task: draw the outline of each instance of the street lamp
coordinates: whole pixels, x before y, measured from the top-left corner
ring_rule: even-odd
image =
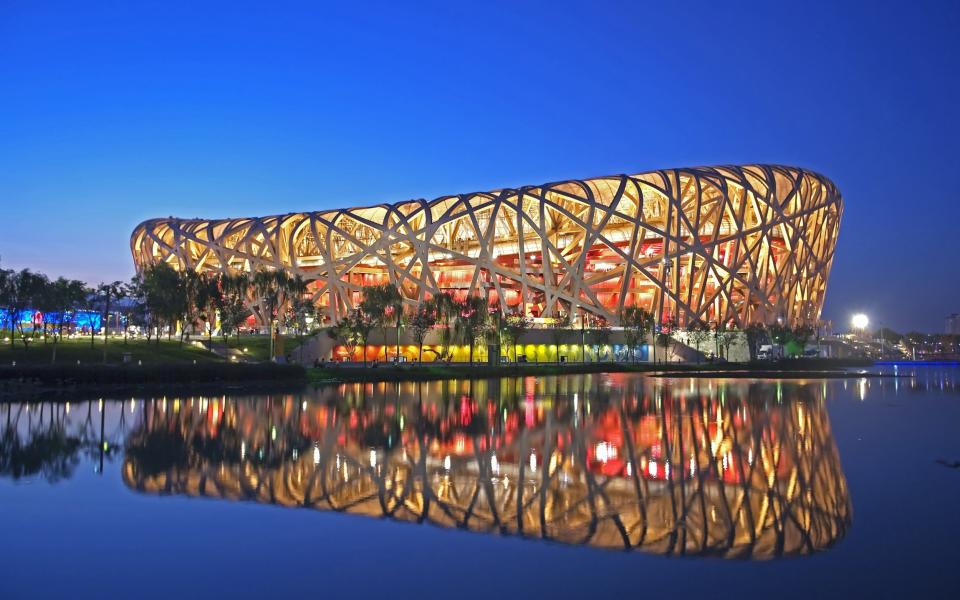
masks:
[[[865,331],[869,324],[869,319],[866,314],[860,313],[852,315],[851,322],[852,327],[859,338],[863,339]]]
[[[869,323],[869,319],[867,315],[862,313],[857,313],[852,316],[851,323],[852,327],[862,333],[868,327]]]

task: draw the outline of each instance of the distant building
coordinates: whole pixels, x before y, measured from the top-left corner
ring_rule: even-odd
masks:
[[[960,335],[960,314],[956,313],[953,313],[946,318],[945,333],[955,335]]]

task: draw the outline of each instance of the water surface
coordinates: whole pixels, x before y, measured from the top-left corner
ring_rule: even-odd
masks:
[[[629,374],[328,386],[294,395],[129,398],[67,403],[21,403],[0,406],[1,597],[119,597],[390,594],[405,597],[592,597],[600,594],[842,596],[951,595],[957,583],[960,471],[951,465],[960,458],[958,370],[913,368],[898,379],[790,380],[659,379]]]

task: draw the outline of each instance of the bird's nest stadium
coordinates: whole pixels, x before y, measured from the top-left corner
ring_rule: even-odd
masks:
[[[786,166],[750,165],[671,169],[446,196],[365,207],[259,217],[206,220],[169,218],[148,220],[135,228],[130,243],[137,268],[165,260],[177,269],[230,273],[280,268],[305,278],[324,321],[336,322],[357,305],[363,286],[393,282],[411,306],[445,290],[455,296],[482,295],[505,312],[547,319],[561,314],[603,317],[615,325],[624,306],[640,306],[663,319],[675,319],[681,326],[696,321],[726,323],[735,327],[781,319],[790,325],[811,324],[819,319],[843,209],[841,193],[829,179],[808,170]]]

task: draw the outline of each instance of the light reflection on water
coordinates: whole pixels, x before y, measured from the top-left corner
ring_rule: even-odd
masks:
[[[286,597],[312,589],[341,598],[385,583],[403,597],[542,597],[649,596],[942,597],[957,586],[960,479],[960,368],[884,365],[881,369],[904,378],[758,380],[682,378],[659,380],[629,375],[329,387],[293,395],[136,397],[92,402],[0,404],[0,598],[99,597],[105,593],[162,598],[189,596]],[[676,556],[784,557],[780,560],[673,560]],[[636,552],[601,551],[628,546]]]
[[[763,559],[820,552],[841,541],[852,522],[851,503],[825,406],[828,387],[823,381],[681,380],[673,382],[622,374],[486,380],[328,386],[299,395],[130,399],[121,401],[5,405],[0,475],[67,479],[84,457],[98,469],[120,469],[125,486],[139,493],[234,500],[346,513],[608,549],[631,549],[660,554]]]

